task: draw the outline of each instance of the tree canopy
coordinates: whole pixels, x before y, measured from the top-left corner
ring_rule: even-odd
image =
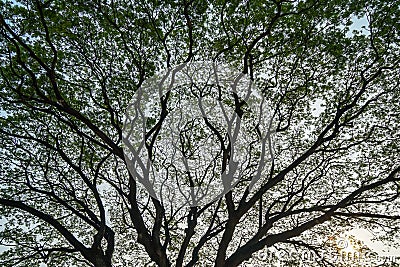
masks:
[[[18,1],[0,0],[0,159],[1,266],[100,266],[236,266],[250,264],[262,267],[266,262],[259,254],[271,249],[301,249],[320,254],[331,248],[328,238],[356,227],[374,230],[379,238],[393,245],[399,240],[400,102],[400,5],[399,1],[363,0],[338,0],[206,1],[108,0],[100,1],[22,0]],[[144,131],[134,148],[142,146],[147,158],[165,179],[182,179],[182,183],[191,186],[223,177],[229,185],[220,198],[196,205],[173,206],[174,197],[150,195],[135,174],[144,175],[126,154],[126,132],[132,133],[131,127],[143,126]],[[152,80],[179,66],[196,66],[195,62],[208,62],[208,67],[224,63],[251,82],[255,100],[269,108],[251,109],[251,100],[235,91],[222,94],[220,84],[198,86],[192,80],[160,95],[150,93]],[[138,120],[131,119],[130,107],[141,91],[148,95],[148,107],[155,107]],[[235,149],[233,135],[227,128],[239,124],[244,133]],[[190,103],[194,98],[200,111],[184,110],[180,103]],[[330,257],[308,263],[312,266],[335,264]],[[236,180],[223,174],[236,167],[241,174]],[[211,104],[208,117],[201,113],[203,101]],[[206,158],[204,144],[212,144],[210,155]],[[208,160],[206,164],[192,163],[200,158]],[[174,109],[178,111],[178,121],[171,117]],[[199,179],[201,167],[208,172]],[[177,145],[163,146],[165,140]],[[174,133],[170,126],[175,124],[179,126]],[[211,118],[222,118],[221,124]]]

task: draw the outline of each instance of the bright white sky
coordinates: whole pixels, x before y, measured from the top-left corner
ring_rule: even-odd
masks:
[[[376,252],[381,256],[396,256],[400,257],[400,248],[389,247],[381,242],[379,241],[372,241],[374,235],[366,229],[357,228],[345,233],[349,235],[353,235],[357,239],[364,242],[368,247]],[[368,21],[366,17],[359,18],[361,19],[354,18],[353,23],[350,27],[348,34],[348,36],[352,36],[352,30],[361,30],[363,34],[369,35],[369,32],[361,27],[365,26],[368,30]],[[319,105],[323,104],[317,100],[314,107],[314,115],[318,116],[318,114],[322,112],[323,108]],[[2,225],[4,225],[5,221],[3,218],[0,222],[0,231],[2,227],[3,229]],[[0,109],[0,116],[4,116],[7,114]],[[5,250],[5,246],[0,246],[0,253]],[[45,264],[41,264],[40,267],[44,267],[48,265]]]
[[[368,246],[368,247],[376,252],[381,256],[399,256],[400,258],[400,248],[396,248],[385,245],[383,242],[379,241],[372,241],[373,237],[374,239],[374,234],[367,230],[366,229],[356,228],[346,233],[346,234],[351,235],[352,235],[357,239],[364,242],[364,244]]]

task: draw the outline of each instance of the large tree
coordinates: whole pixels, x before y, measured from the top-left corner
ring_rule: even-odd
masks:
[[[392,245],[399,233],[400,107],[400,23],[400,5],[397,1],[365,0],[180,1],[130,0],[91,1],[31,0],[12,1],[2,0],[0,4],[0,64],[1,142],[0,207],[2,222],[0,242],[4,246],[0,259],[1,266],[37,266],[43,261],[49,266],[143,266],[147,263],[163,266],[237,266],[247,261],[260,266],[264,259],[258,253],[272,247],[284,249],[301,248],[320,253],[328,248],[322,240],[355,226],[373,230]],[[147,194],[129,169],[129,157],[124,157],[124,115],[131,101],[147,79],[170,67],[193,61],[224,62],[239,70],[257,85],[258,93],[269,103],[268,132],[274,137],[267,140],[273,157],[268,160],[254,160],[263,148],[249,141],[247,179],[242,179],[220,198],[207,204],[173,209],[168,201]],[[199,116],[178,133],[182,141],[178,147],[188,160],[194,154],[199,138],[213,140],[218,153],[212,174],[220,175],[231,162],[231,142],[223,128],[214,127],[212,122]],[[160,100],[158,116],[146,121],[150,127],[144,138],[151,161],[153,145],[169,135],[159,135],[161,129],[168,129],[166,107],[174,98],[164,95]],[[246,100],[232,93],[224,103],[238,116],[246,117]],[[250,179],[258,169],[255,162],[265,168],[255,187]],[[177,95],[185,96],[190,89],[180,88]],[[258,127],[248,127],[249,133],[258,133]],[[202,133],[195,122],[210,130]],[[351,24],[360,20],[366,22],[364,26]],[[312,264],[327,264],[328,258]]]

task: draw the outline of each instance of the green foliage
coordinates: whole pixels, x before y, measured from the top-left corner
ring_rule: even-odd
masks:
[[[315,243],[316,238],[331,232],[330,227],[344,230],[357,225],[371,230],[378,225],[390,234],[379,233],[392,244],[398,235],[400,108],[399,72],[400,6],[396,1],[332,0],[258,1],[177,1],[119,0],[101,1],[23,0],[19,1],[1,0],[0,5],[0,184],[1,244],[11,246],[0,254],[0,266],[37,266],[43,261],[49,266],[112,266],[142,266],[151,261],[163,267],[178,261],[180,248],[184,251],[182,261],[186,264],[192,260],[208,266],[219,260],[218,266],[234,266],[248,258],[258,249],[298,238]],[[174,210],[167,204],[149,199],[143,189],[130,178],[122,150],[122,130],[125,110],[137,90],[146,79],[164,69],[191,60],[213,60],[227,63],[250,75],[270,105],[275,145],[273,164],[269,162],[261,183],[250,194],[246,190],[249,180],[241,183],[219,203],[195,210]],[[208,133],[189,125],[182,147],[193,154]],[[255,144],[247,144],[252,150],[246,175],[253,176],[261,153]],[[85,249],[68,239],[63,231],[55,227],[58,221]],[[7,201],[22,203],[46,215],[36,214]],[[149,116],[145,123],[149,129],[155,126],[159,118]],[[312,227],[299,227],[323,215]],[[255,136],[256,122],[245,129]],[[369,23],[361,27],[354,22],[357,17]],[[235,109],[235,102],[227,99],[222,104]],[[244,105],[245,119],[251,120]],[[110,262],[98,263],[104,258]]]

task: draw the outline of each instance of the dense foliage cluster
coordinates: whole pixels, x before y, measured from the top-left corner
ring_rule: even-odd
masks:
[[[399,1],[363,0],[307,0],[235,1],[81,0],[73,1],[51,0],[0,0],[0,180],[1,244],[0,265],[5,266],[89,266],[103,267],[118,266],[236,266],[248,263],[263,267],[263,260],[258,253],[270,249],[305,249],[317,253],[333,248],[325,243],[329,236],[357,227],[374,230],[381,239],[393,244],[399,235],[400,137],[400,22]],[[217,201],[205,205],[175,210],[167,208],[168,204],[143,193],[127,168],[122,142],[124,114],[135,93],[147,79],[162,70],[182,63],[193,61],[224,62],[246,74],[255,84],[268,103],[274,141],[273,158],[255,190],[249,190],[249,181],[243,181]],[[240,111],[244,103],[233,101],[235,110]],[[322,265],[331,260],[327,258],[309,265]],[[229,155],[222,160],[229,162]],[[226,152],[221,144],[221,153]]]

